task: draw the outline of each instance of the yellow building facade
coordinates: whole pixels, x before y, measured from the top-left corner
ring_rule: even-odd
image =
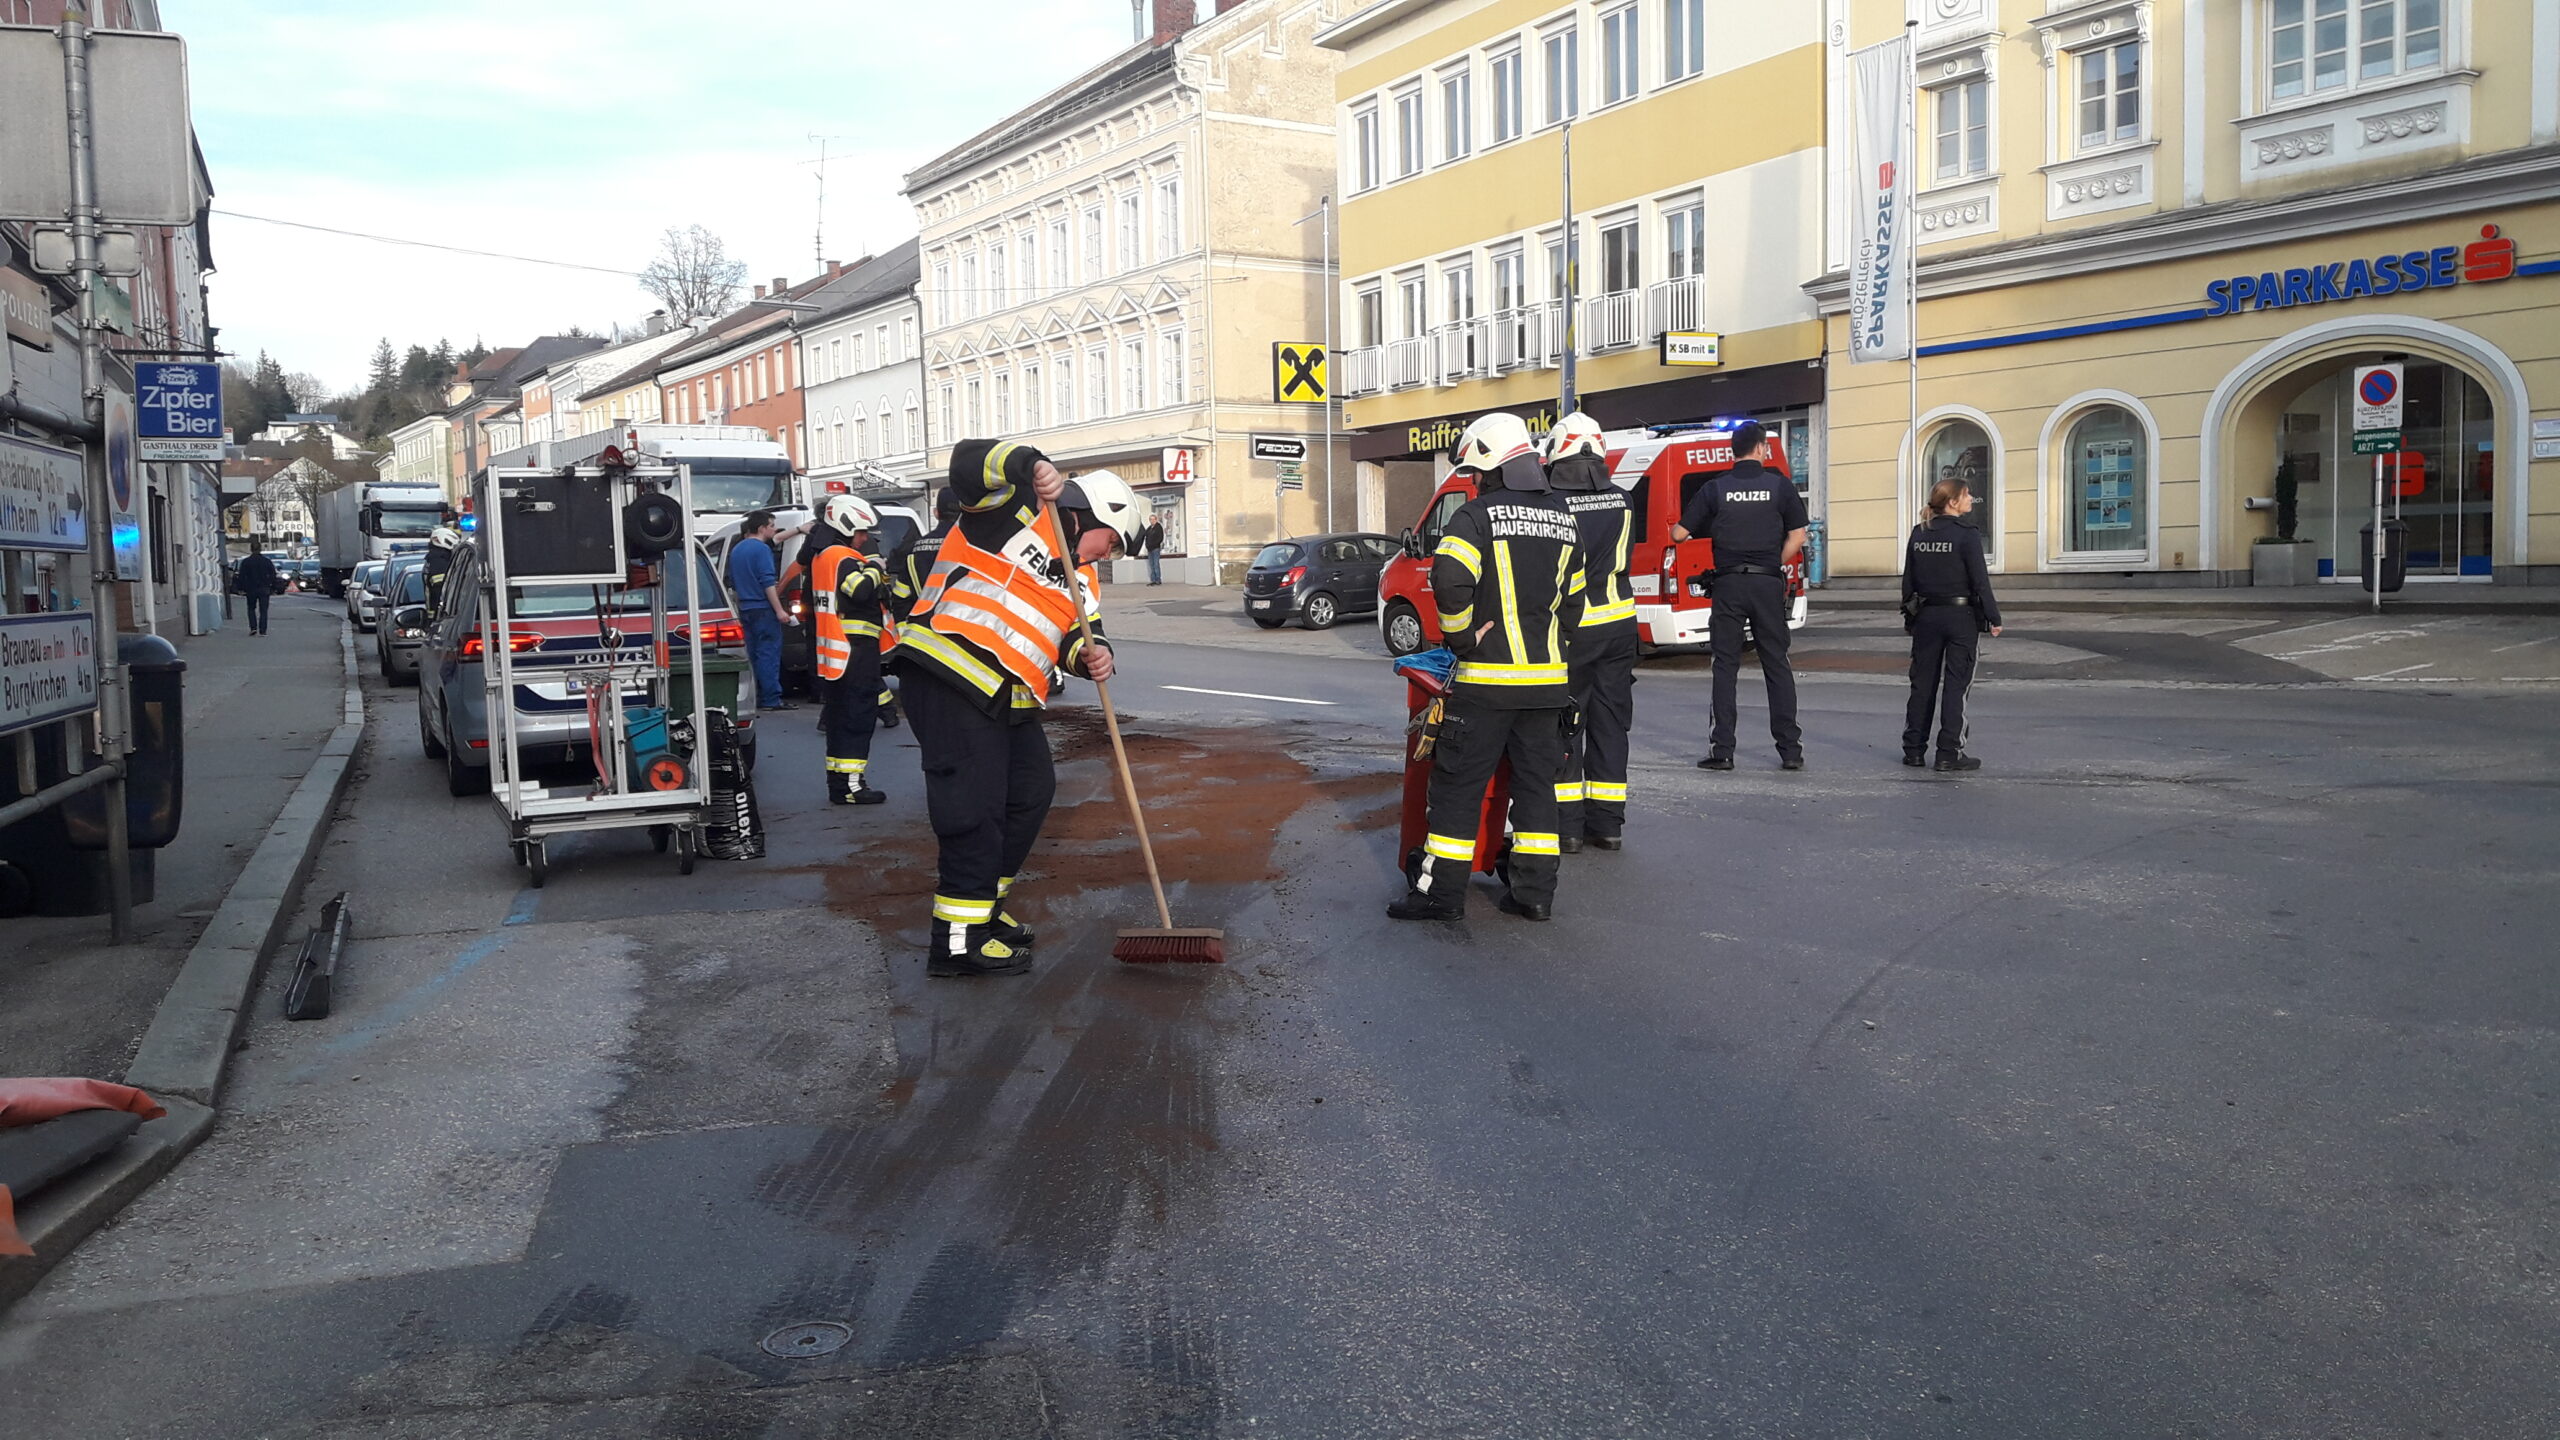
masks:
[[[1825,268],[1825,5],[1710,0],[1383,0],[1345,18],[1317,38],[1345,58],[1336,79],[1341,327],[1334,368],[1358,466],[1362,524],[1392,531],[1412,521],[1466,422],[1491,409],[1514,410],[1540,430],[1553,421],[1570,354],[1578,405],[1612,428],[1755,415],[1780,432],[1799,471],[1818,473],[1824,335],[1808,286]],[[1665,334],[1716,336],[1717,365],[1666,363]]]
[[[2375,509],[2375,458],[2353,452],[2350,383],[2357,366],[2398,361],[2406,400],[2400,449],[2381,460],[2413,581],[2560,583],[2560,3],[2546,0],[1929,0],[1833,0],[1824,76],[1834,157],[1846,154],[1846,57],[1917,18],[1917,363],[1847,363],[1845,222],[1825,238],[1831,272],[1810,288],[1826,316],[1825,518],[1834,581],[1896,574],[1906,533],[1931,481],[1958,477],[1980,494],[1995,570],[2031,584],[2355,583]],[[2296,496],[2295,546],[2272,547],[2280,475]]]

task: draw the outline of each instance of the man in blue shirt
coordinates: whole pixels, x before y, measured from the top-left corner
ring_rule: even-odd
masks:
[[[780,664],[784,625],[797,624],[778,595],[778,565],[774,545],[779,527],[771,511],[761,510],[750,513],[741,524],[741,535],[728,556],[729,580],[738,608],[757,685],[759,711],[794,709],[783,697]]]

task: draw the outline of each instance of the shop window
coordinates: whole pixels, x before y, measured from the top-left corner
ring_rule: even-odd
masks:
[[[2149,461],[2147,434],[2137,416],[2123,407],[2105,404],[2077,418],[2068,431],[2064,456],[2069,551],[2081,554],[2148,551],[2149,540]]]
[[[1981,424],[1962,419],[1945,422],[1931,431],[1923,449],[1924,460],[1922,500],[1926,499],[1928,489],[1943,480],[1960,480],[1974,496],[1975,508],[1972,519],[1989,546],[1998,534],[1994,507],[1996,496],[1993,444]]]

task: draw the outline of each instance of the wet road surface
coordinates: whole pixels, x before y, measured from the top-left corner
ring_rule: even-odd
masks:
[[[289,1027],[262,1008],[216,1137],[0,1325],[0,1405],[12,1433],[49,1436],[2379,1435],[2531,1434],[2560,1408],[2558,995],[2548,979],[2560,758],[2535,695],[1993,686],[1978,697],[1984,775],[1953,782],[1894,765],[1900,691],[1853,676],[1807,675],[1808,772],[1778,773],[1747,683],[1742,770],[1695,772],[1705,684],[1675,663],[1645,672],[1629,852],[1571,858],[1555,924],[1519,924],[1478,893],[1462,926],[1398,928],[1379,913],[1393,892],[1396,696],[1380,665],[1132,642],[1120,694],[1180,922],[1228,929],[1229,966],[1139,970],[1107,959],[1112,928],[1150,921],[1098,728],[1081,694],[1057,719],[1061,800],[1020,907],[1043,939],[1027,979],[927,983],[919,958],[932,857],[906,732],[881,736],[882,810],[825,811],[807,710],[768,719],[759,789],[774,827],[768,859],[684,877],[628,836],[562,843],[546,890],[524,890],[484,801],[450,801],[406,734],[408,691],[378,692],[373,756],[312,891],[356,890],[360,941],[332,1021]]]

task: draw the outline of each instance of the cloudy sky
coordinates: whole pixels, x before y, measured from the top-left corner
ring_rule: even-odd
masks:
[[[223,211],[637,272],[667,227],[702,223],[722,236],[753,282],[814,273],[815,135],[828,135],[826,251],[848,261],[915,233],[912,211],[899,194],[902,173],[1130,43],[1129,0],[757,0],[722,5],[661,0],[449,0],[429,6],[370,0],[163,0],[163,23],[188,39],[194,117]],[[655,308],[631,278],[399,247],[215,215],[212,305],[224,348],[253,356],[261,348],[337,387],[358,384],[375,340],[507,344],[580,323],[597,330]]]

